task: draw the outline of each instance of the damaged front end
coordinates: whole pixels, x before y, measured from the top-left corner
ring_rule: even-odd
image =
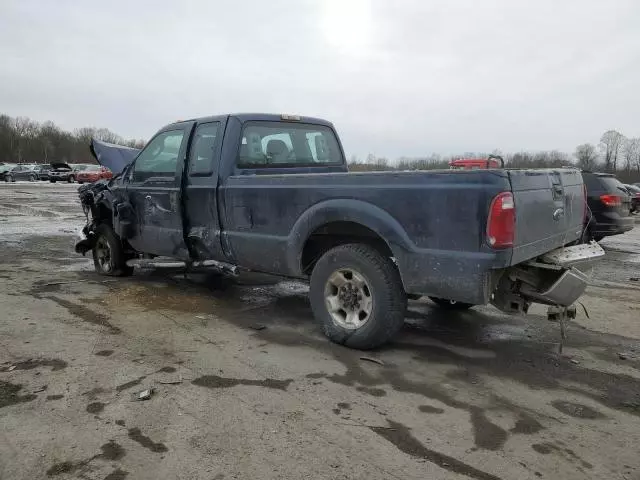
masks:
[[[510,268],[502,275],[492,296],[491,303],[502,311],[509,313],[527,313],[531,303],[539,303],[552,306],[569,307],[583,294],[588,284],[587,272],[592,268],[592,262],[605,254],[604,250],[595,242],[560,248],[543,255],[537,258]]]
[[[78,191],[82,207],[87,220],[82,230],[82,238],[75,244],[75,251],[83,255],[94,248],[95,242],[95,231],[98,225],[103,222],[109,223],[113,228],[115,233],[122,238],[127,238],[131,235],[130,206],[127,202],[117,202],[111,188],[112,184],[117,186],[128,166],[139,152],[139,150],[119,145],[112,144],[92,139],[89,148],[92,155],[100,165],[111,170],[114,176],[111,180],[102,180],[81,186]]]
[[[78,189],[81,205],[86,218],[86,223],[82,230],[82,236],[75,246],[75,252],[84,255],[94,247],[95,243],[95,229],[108,207],[100,205],[104,202],[110,203],[111,192],[109,190],[108,181],[102,180],[94,183],[83,185]]]

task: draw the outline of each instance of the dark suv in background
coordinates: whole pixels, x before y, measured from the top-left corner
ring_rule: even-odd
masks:
[[[595,173],[583,171],[582,174],[587,195],[587,203],[591,214],[588,220],[587,235],[592,239],[599,241],[606,236],[621,234],[631,230],[634,225],[634,219],[630,216],[631,204],[631,199],[626,188],[614,175],[606,173]]]

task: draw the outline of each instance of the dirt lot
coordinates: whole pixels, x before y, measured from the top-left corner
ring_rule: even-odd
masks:
[[[547,321],[542,307],[526,317],[508,317],[487,306],[460,314],[442,313],[427,300],[411,302],[404,331],[394,344],[366,354],[329,344],[313,323],[304,285],[248,275],[234,280],[217,275],[143,270],[126,279],[105,279],[94,274],[90,260],[73,253],[74,236],[83,219],[73,185],[15,183],[0,188],[0,479],[74,478],[103,480],[142,479],[479,479],[640,479],[640,283],[629,280],[640,275],[640,230],[604,241],[608,257],[595,268],[594,281],[583,301],[590,317],[582,311],[570,325],[563,357],[557,354],[558,324]],[[134,401],[133,394],[153,386],[155,393],[149,401]]]

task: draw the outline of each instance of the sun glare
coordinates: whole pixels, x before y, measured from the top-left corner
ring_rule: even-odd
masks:
[[[372,25],[371,2],[367,0],[322,0],[321,5],[321,19],[322,31],[328,43],[342,54],[357,56],[365,54],[370,47],[372,36]]]

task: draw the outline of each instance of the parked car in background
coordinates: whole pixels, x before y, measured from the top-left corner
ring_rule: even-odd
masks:
[[[582,173],[587,195],[587,204],[591,213],[585,232],[588,240],[592,239],[598,241],[607,236],[622,234],[632,229],[634,225],[634,219],[630,217],[631,199],[625,187],[613,174],[603,173],[596,173],[584,171]]]
[[[51,162],[51,169],[49,172],[49,180],[51,183],[55,183],[58,181],[64,181],[72,184],[75,180],[75,172],[69,164],[62,162]]]
[[[7,173],[8,172],[17,165],[8,163],[3,163],[0,167],[0,180],[4,180]]]
[[[85,170],[88,168],[93,166],[95,164],[70,164],[70,167],[77,173]]]
[[[630,212],[633,213],[640,212],[640,186],[632,185],[625,185],[626,188],[631,198],[631,207]]]
[[[111,171],[107,168],[103,166],[97,165],[88,165],[85,169],[76,172],[76,179],[79,184],[85,183],[85,182],[89,183],[97,181],[103,179],[111,179],[113,175]]]
[[[50,172],[52,166],[48,165],[38,164],[40,165],[35,165],[33,169],[35,173],[37,173],[39,181],[40,180],[48,180],[49,178],[49,170]]]
[[[33,170],[34,166],[32,165],[23,165],[19,164],[12,167],[4,171],[3,178],[5,182],[14,182],[17,180],[21,180],[38,181],[38,174]]]

